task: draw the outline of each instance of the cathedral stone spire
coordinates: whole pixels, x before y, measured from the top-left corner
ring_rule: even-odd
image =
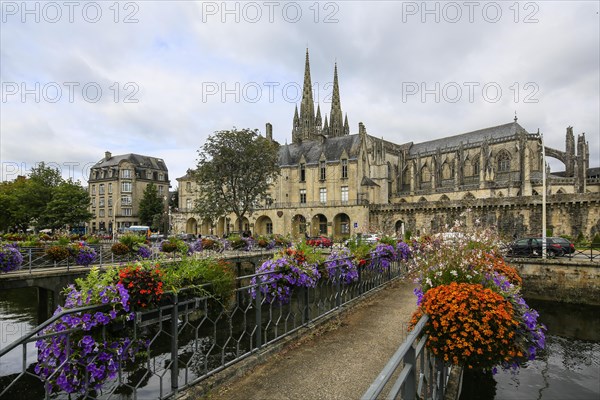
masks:
[[[349,135],[349,126],[347,114],[345,116],[344,127],[343,134],[345,135]]]
[[[327,115],[325,115],[324,123],[322,131],[322,134],[328,136],[329,134],[329,129]]]
[[[316,131],[318,134],[321,133],[322,129],[322,121],[320,109],[320,105],[317,106],[317,111],[315,121],[315,125]]]
[[[337,63],[335,63],[334,72],[333,92],[332,97],[332,102],[330,116],[330,136],[335,137],[340,136],[344,134],[343,115],[341,109],[339,90],[338,79],[337,67]]]
[[[315,135],[315,114],[311,78],[310,73],[309,54],[307,48],[306,52],[305,67],[303,93],[302,102],[300,108],[300,118],[302,137],[304,139],[309,139]]]

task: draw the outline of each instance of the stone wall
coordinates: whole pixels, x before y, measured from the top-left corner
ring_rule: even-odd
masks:
[[[529,260],[511,263],[517,270],[523,279],[523,293],[525,298],[580,304],[592,305],[596,306],[600,305],[600,263],[573,259],[569,259],[535,260]]]
[[[435,233],[447,230],[446,225],[453,226],[456,220],[470,227],[477,223],[484,226],[496,226],[500,234],[508,238],[542,234],[542,196],[528,196],[526,197],[509,197],[447,201],[428,201],[370,206],[371,226],[400,226],[399,221],[403,222],[406,230],[411,231],[413,235]],[[575,238],[581,233],[589,239],[600,232],[600,193],[588,193],[586,194],[562,194],[548,196],[546,205],[547,215],[547,229],[551,230],[553,236],[568,235]]]

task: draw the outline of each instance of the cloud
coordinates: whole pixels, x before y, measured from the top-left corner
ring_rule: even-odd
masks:
[[[266,121],[273,123],[275,139],[282,143],[291,140],[292,115],[301,97],[293,91],[303,84],[305,47],[310,49],[311,76],[323,116],[328,113],[334,62],[338,64],[342,110],[348,114],[352,134],[358,131],[358,122],[364,122],[369,133],[399,143],[431,140],[510,122],[516,111],[521,125],[530,132],[541,131],[548,146],[564,150],[565,128],[571,125],[590,141],[590,166],[600,166],[599,100],[600,72],[598,4],[593,2],[481,2],[472,12],[461,2],[276,2],[269,6],[259,2],[124,2],[111,10],[111,3],[98,3],[103,14],[95,24],[87,21],[95,14],[75,10],[72,24],[64,7],[61,20],[51,24],[40,8],[39,24],[30,16],[3,14],[1,45],[3,94],[1,105],[0,157],[3,163],[32,163],[43,160],[95,162],[109,149],[114,155],[132,152],[165,158],[173,181],[195,164],[196,152],[210,133],[231,127],[264,129]],[[50,102],[57,86],[63,91],[59,101]],[[552,161],[553,171],[563,168],[558,162]],[[495,20],[495,4],[502,12]],[[99,86],[102,95],[94,97]]]

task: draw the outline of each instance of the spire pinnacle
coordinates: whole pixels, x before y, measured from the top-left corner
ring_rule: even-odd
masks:
[[[308,49],[307,47],[306,53],[305,64],[304,83],[302,101],[300,107],[300,119],[302,138],[309,139],[315,135],[315,117],[314,104],[310,71],[310,65]]]
[[[337,66],[337,62],[334,65],[334,77],[332,99],[332,103],[331,107],[330,118],[331,136],[340,136],[344,133],[343,118],[341,108],[340,99]]]

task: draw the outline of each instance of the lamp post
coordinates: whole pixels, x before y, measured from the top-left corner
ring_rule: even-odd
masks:
[[[547,258],[547,251],[546,228],[546,171],[545,148],[543,138],[543,134],[540,134],[542,149],[542,196],[542,258],[545,259]]]

